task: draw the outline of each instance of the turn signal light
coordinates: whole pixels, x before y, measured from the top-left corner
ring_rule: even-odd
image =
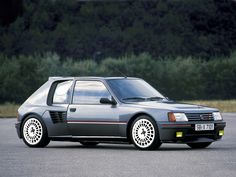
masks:
[[[176,122],[176,118],[173,112],[169,112],[168,115],[169,121],[172,122]]]

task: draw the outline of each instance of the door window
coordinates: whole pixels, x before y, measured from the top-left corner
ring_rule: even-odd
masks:
[[[100,104],[100,99],[106,97],[104,98],[110,97],[110,93],[109,92],[103,83],[99,81],[77,81],[75,87],[73,97],[73,103],[76,104]]]

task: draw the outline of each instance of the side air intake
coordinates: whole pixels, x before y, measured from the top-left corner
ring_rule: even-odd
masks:
[[[52,121],[54,124],[57,123],[61,123],[65,122],[66,116],[66,112],[62,111],[50,111],[49,114],[50,112],[50,116],[52,120]]]

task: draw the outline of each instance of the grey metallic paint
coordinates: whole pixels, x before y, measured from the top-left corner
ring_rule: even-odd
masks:
[[[41,117],[47,128],[48,134],[49,137],[54,140],[69,140],[73,141],[88,138],[96,140],[114,140],[129,141],[129,127],[132,121],[137,115],[146,114],[156,121],[159,131],[161,141],[166,142],[177,142],[174,136],[175,130],[181,130],[186,131],[192,128],[187,126],[180,127],[176,124],[193,124],[196,122],[185,122],[175,123],[174,126],[168,127],[163,127],[163,124],[173,124],[168,121],[168,112],[201,113],[213,112],[218,111],[217,109],[194,105],[169,102],[159,102],[155,101],[143,102],[136,102],[124,103],[118,100],[107,83],[106,82],[107,79],[115,79],[117,78],[89,77],[72,77],[68,78],[59,77],[55,78],[51,78],[24,102],[18,110],[18,122],[16,125],[18,135],[21,139],[20,131],[21,125],[24,119],[30,114],[35,114]],[[72,90],[74,87],[76,80],[94,80],[103,82],[117,103],[116,105],[101,104],[95,105],[86,105],[72,104],[72,98],[68,104],[56,104],[48,105],[47,100],[50,88],[53,82],[62,80],[73,80]],[[53,123],[50,117],[49,111],[63,111],[67,112],[67,117],[64,123]],[[194,141],[207,142],[213,141],[218,139],[203,139],[199,138]],[[221,125],[218,126],[223,129],[225,126],[225,122],[220,121]],[[69,108],[75,108],[76,112],[71,112]],[[71,99],[73,93],[71,90]],[[126,80],[130,78],[122,78]]]

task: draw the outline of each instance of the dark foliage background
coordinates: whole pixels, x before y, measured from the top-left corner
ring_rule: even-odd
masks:
[[[8,58],[0,55],[0,78],[1,82],[0,93],[0,98],[1,102],[15,102],[19,103],[26,99],[29,95],[48,79],[48,76],[85,76],[89,75],[96,76],[121,76],[120,72],[122,72],[129,76],[141,77],[147,81],[165,95],[172,99],[182,100],[183,99],[229,99],[236,98],[236,53],[232,54],[230,58],[226,59],[220,58],[208,61],[190,57],[186,58],[178,57],[174,59],[172,58],[167,58],[163,60],[157,60],[148,54],[144,53],[137,56],[133,55],[116,58],[108,58],[104,59],[99,63],[93,60],[74,60],[71,58],[67,58],[63,61],[60,56],[54,53],[47,53],[43,55],[26,56],[22,55],[16,58]]]
[[[43,53],[49,51],[57,52],[61,57],[84,58],[92,58],[97,52],[101,53],[102,57],[115,57],[127,54],[138,54],[146,52],[155,57],[178,56],[191,56],[207,58],[211,58],[217,56],[229,56],[236,44],[236,2],[228,0],[176,0],[154,1],[116,1],[82,2],[74,0],[24,0],[24,13],[13,23],[0,29],[0,51],[8,56],[12,56],[22,54],[30,55],[36,53]]]
[[[0,85],[0,102],[21,102],[52,75],[97,75],[108,76],[121,74],[114,71],[114,66],[129,76],[142,77],[163,93],[174,99],[225,99],[236,98],[235,90],[236,82],[236,61],[235,57],[236,37],[236,2],[232,0],[177,0],[143,1],[94,1],[58,0],[9,0],[5,9],[2,2],[0,12]]]

